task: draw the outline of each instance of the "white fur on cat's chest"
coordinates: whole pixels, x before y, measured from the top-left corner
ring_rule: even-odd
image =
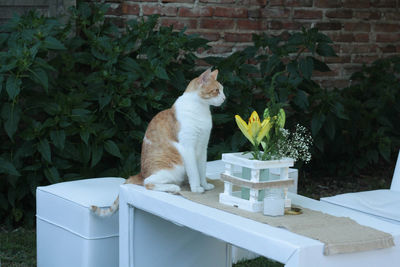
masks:
[[[186,136],[186,133],[193,135],[193,138],[197,136],[201,138],[204,135],[209,136],[212,126],[212,119],[210,110],[208,105],[200,102],[196,99],[197,95],[185,94],[183,96],[179,97],[175,103],[176,118],[179,123],[180,127],[178,137],[179,135],[180,139]]]

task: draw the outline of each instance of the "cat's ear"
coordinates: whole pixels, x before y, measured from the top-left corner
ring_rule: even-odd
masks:
[[[208,69],[200,75],[199,78],[200,83],[203,84],[207,83],[211,76],[211,69]]]
[[[210,77],[215,80],[217,80],[218,72],[217,68],[216,71],[215,69],[212,73],[211,71]]]

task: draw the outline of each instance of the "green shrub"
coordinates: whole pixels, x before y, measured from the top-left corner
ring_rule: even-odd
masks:
[[[109,176],[127,176],[139,171],[140,148],[146,125],[157,112],[170,106],[182,92],[190,79],[197,75],[194,69],[197,58],[194,53],[201,47],[207,49],[206,40],[175,31],[170,27],[161,27],[156,30],[157,17],[149,17],[145,22],[129,21],[122,31],[103,18],[108,6],[82,3],[77,9],[72,9],[68,23],[64,25],[54,19],[41,16],[34,12],[21,17],[16,16],[6,24],[0,37],[0,77],[1,123],[0,140],[2,144],[0,155],[0,175],[4,178],[0,182],[0,213],[9,223],[33,218],[35,188],[40,185],[90,177]],[[318,87],[311,80],[312,70],[328,70],[327,66],[312,55],[316,54],[334,56],[333,50],[329,47],[330,40],[315,29],[304,30],[300,33],[289,34],[285,36],[271,37],[266,35],[254,36],[255,45],[225,58],[211,58],[205,59],[220,70],[219,78],[225,86],[228,99],[222,108],[216,109],[213,117],[215,126],[211,139],[209,159],[218,158],[221,152],[241,150],[244,140],[238,131],[227,136],[227,129],[235,129],[233,115],[251,112],[250,107],[261,111],[272,97],[283,105],[289,103],[302,107],[307,106],[306,92],[299,88]],[[276,91],[268,94],[272,75],[278,73]]]
[[[284,33],[279,36],[270,36],[265,34],[253,36],[254,45],[247,48],[243,51],[236,52],[227,58],[219,58],[213,57],[206,59],[210,64],[216,66],[220,71],[219,78],[226,89],[227,99],[226,107],[222,110],[216,109],[213,116],[215,123],[214,130],[215,134],[209,149],[212,157],[219,158],[221,153],[229,151],[242,151],[247,149],[245,140],[235,124],[234,115],[238,114],[243,117],[249,117],[254,109],[261,115],[271,100],[282,104],[276,105],[276,109],[271,111],[271,116],[276,115],[280,107],[286,106],[288,118],[288,126],[292,127],[295,123],[300,122],[305,126],[310,127],[308,118],[302,115],[310,111],[309,95],[314,91],[318,92],[322,90],[311,78],[314,70],[325,72],[329,70],[328,66],[320,60],[320,56],[337,56],[331,46],[331,40],[325,35],[312,28],[293,33]],[[276,75],[275,91],[270,92],[272,77]],[[234,129],[233,133],[226,134],[228,129]]]
[[[341,90],[321,91],[312,95],[311,119],[314,124],[316,136],[315,141],[316,146],[314,166],[319,169],[323,168],[328,170],[332,173],[347,174],[354,172],[356,173],[365,168],[372,166],[382,160],[390,161],[392,154],[397,153],[400,145],[400,57],[376,60],[371,66],[364,66],[361,71],[354,73],[351,79],[354,84]]]
[[[128,176],[138,171],[141,143],[147,124],[155,113],[171,105],[177,96],[181,94],[187,85],[187,81],[195,76],[195,51],[201,47],[206,48],[206,40],[174,31],[169,27],[161,27],[156,30],[157,18],[153,16],[144,21],[129,21],[123,31],[103,18],[108,6],[83,4],[72,10],[68,24],[60,24],[57,20],[41,16],[34,12],[14,17],[4,26],[0,35],[0,99],[1,103],[0,130],[0,217],[9,223],[34,218],[35,188],[39,185],[91,177],[108,176]]]
[[[308,171],[315,171],[337,175],[346,175],[358,172],[383,160],[390,161],[392,154],[398,151],[400,144],[400,78],[400,57],[379,60],[352,75],[353,86],[341,89],[324,89],[312,80],[312,75],[315,70],[323,72],[329,70],[328,66],[320,60],[320,56],[336,56],[329,38],[315,29],[303,29],[302,32],[285,33],[280,36],[254,35],[254,45],[225,58],[208,58],[208,62],[220,70],[219,78],[227,91],[227,104],[224,110],[215,109],[214,118],[215,122],[214,133],[210,147],[210,155],[217,159],[222,152],[247,150],[246,141],[238,129],[227,135],[225,129],[237,129],[233,119],[235,113],[247,118],[255,108],[260,114],[271,99],[280,102],[280,106],[286,106],[288,117],[287,123],[289,128],[299,123],[309,128],[314,140],[312,165],[307,166]],[[277,75],[274,94],[269,91],[273,75]],[[299,162],[296,167],[301,167],[303,163]]]

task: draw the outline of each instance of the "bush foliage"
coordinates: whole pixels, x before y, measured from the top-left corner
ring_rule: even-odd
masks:
[[[353,85],[341,90],[323,90],[310,95],[310,101],[312,105],[310,111],[311,126],[317,126],[314,132],[316,149],[314,154],[315,160],[313,165],[320,169],[325,169],[341,174],[357,173],[366,168],[373,166],[383,159],[390,162],[393,154],[395,159],[400,148],[400,57],[376,60],[371,66],[364,66],[361,71],[354,73],[351,78]]]
[[[320,60],[320,56],[337,56],[331,46],[332,41],[325,35],[314,28],[291,34],[286,32],[279,36],[270,36],[265,34],[253,36],[254,45],[233,54],[226,58],[211,57],[207,59],[210,64],[216,66],[220,71],[219,78],[227,91],[227,103],[224,110],[216,110],[214,115],[216,136],[221,138],[216,145],[210,147],[211,153],[215,154],[227,151],[239,151],[243,150],[244,139],[239,130],[226,136],[226,129],[237,129],[235,123],[232,119],[235,113],[243,117],[250,117],[251,112],[255,110],[261,115],[270,101],[280,103],[270,110],[270,116],[276,115],[281,107],[286,107],[289,117],[288,125],[293,127],[296,122],[289,119],[294,114],[302,114],[310,109],[309,92],[322,90],[311,78],[313,71],[325,72],[330,70],[328,66]],[[308,126],[307,121],[300,115],[301,123]]]
[[[170,106],[183,91],[190,80],[198,75],[196,51],[208,49],[207,40],[157,25],[157,17],[152,16],[140,21],[128,21],[122,30],[105,19],[107,5],[81,3],[78,8],[71,9],[68,23],[62,24],[56,19],[43,17],[34,12],[12,18],[0,31],[0,144],[0,221],[9,223],[33,221],[36,186],[91,177],[114,176],[126,177],[139,171],[141,143],[147,124],[156,113]],[[312,80],[313,71],[329,71],[321,57],[335,56],[330,39],[316,29],[304,29],[300,32],[283,34],[279,36],[253,35],[254,45],[225,58],[210,57],[203,60],[219,69],[219,79],[224,86],[227,99],[223,106],[213,110],[214,127],[209,146],[209,159],[218,159],[223,152],[246,150],[245,139],[236,128],[234,120],[235,113],[247,118],[254,109],[261,113],[272,99],[286,107],[289,126],[298,122],[310,128],[315,141],[313,168],[348,171],[357,170],[382,157],[389,160],[391,152],[399,145],[399,59],[380,61],[354,75],[356,85],[340,90],[325,90]],[[270,90],[273,76],[277,77],[274,92]]]
[[[337,56],[331,46],[331,40],[316,29],[303,30],[292,34],[285,33],[280,36],[257,35],[253,36],[254,46],[249,47],[226,58],[211,58],[207,59],[210,64],[218,67],[222,83],[227,89],[227,104],[224,110],[215,110],[216,134],[213,140],[219,141],[209,147],[213,155],[228,151],[241,151],[249,149],[239,131],[226,135],[226,129],[236,129],[235,123],[231,119],[235,113],[247,118],[255,108],[260,113],[272,99],[281,103],[276,109],[284,105],[287,111],[289,129],[298,123],[310,128],[314,141],[313,158],[308,170],[322,172],[332,175],[346,175],[359,172],[378,163],[382,159],[389,162],[400,146],[400,57],[377,60],[370,66],[364,66],[361,71],[354,73],[351,78],[353,84],[347,88],[337,89],[324,89],[311,79],[314,71],[329,72],[329,68],[320,58]],[[273,76],[277,78],[273,93],[269,92]],[[301,166],[301,161],[296,167]]]
[[[79,8],[71,10],[70,20],[65,26],[54,19],[44,17],[32,12],[21,17],[16,16],[6,24],[0,37],[0,91],[1,95],[0,168],[0,216],[4,219],[8,213],[13,215],[7,218],[12,221],[20,221],[24,217],[33,219],[35,188],[40,185],[91,177],[131,175],[138,170],[141,142],[147,124],[155,113],[171,105],[175,99],[185,89],[187,80],[194,77],[195,51],[201,47],[206,48],[206,40],[173,31],[171,27],[162,27],[156,30],[157,17],[150,17],[145,21],[129,21],[123,32],[103,18],[108,6],[82,4]]]

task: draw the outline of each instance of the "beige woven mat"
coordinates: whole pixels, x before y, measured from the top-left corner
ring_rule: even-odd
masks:
[[[219,203],[219,193],[223,192],[223,182],[216,180],[208,181],[215,185],[215,190],[207,191],[203,194],[193,193],[187,188],[182,188],[181,195],[190,200],[208,206],[222,210],[269,225],[284,228],[295,233],[318,240],[325,244],[324,255],[332,255],[342,253],[347,253],[386,248],[394,246],[393,238],[390,234],[368,227],[359,224],[353,220],[347,217],[339,217],[308,209],[302,208],[304,214],[298,215],[288,215],[275,217],[265,216],[261,213],[254,213]]]

